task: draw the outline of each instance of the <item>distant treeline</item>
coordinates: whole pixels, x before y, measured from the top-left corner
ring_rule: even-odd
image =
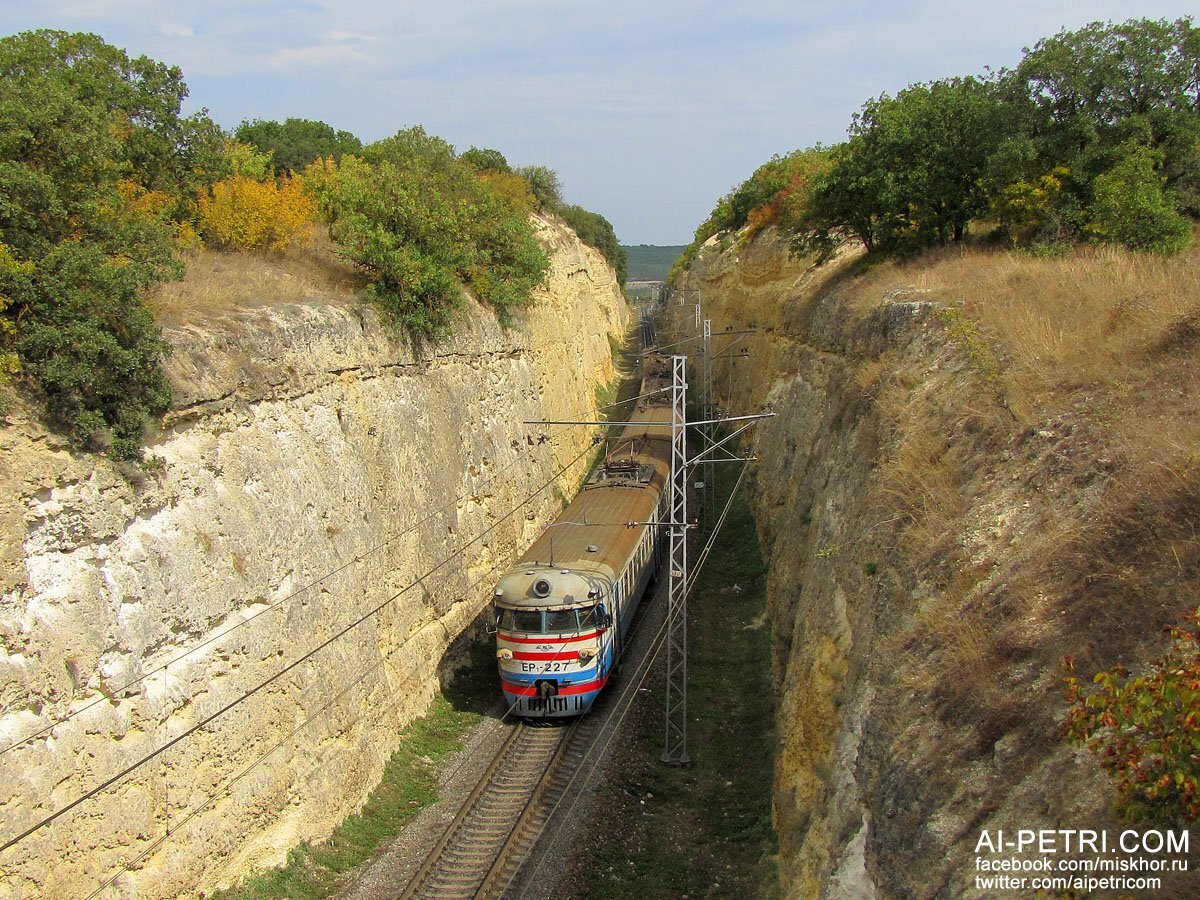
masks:
[[[896,94],[868,100],[852,120],[847,141],[831,148],[816,147],[773,158],[719,202],[676,267],[686,267],[704,241],[720,232],[778,226],[798,249],[828,252],[845,238],[857,238],[872,252],[901,255],[964,239],[971,227],[985,222],[1010,244],[1048,253],[1073,241],[1111,242],[1146,251],[1174,253],[1188,245],[1200,207],[1200,31],[1185,17],[1175,21],[1136,19],[1118,25],[1099,23],[1039,41],[1014,69],[916,84]]]
[[[665,281],[673,265],[685,248],[685,246],[643,245],[627,245],[623,247],[627,260],[629,281]]]
[[[529,214],[538,211],[559,216],[605,255],[624,281],[624,257],[610,223],[598,214],[562,202],[557,175],[543,165],[513,169],[497,150],[472,148],[462,153],[416,126],[369,145],[322,122],[297,119],[246,122],[228,135],[203,112],[185,118],[179,112],[187,91],[180,68],[124,53],[95,36],[46,30],[0,38],[0,383],[18,378],[44,402],[49,420],[81,446],[104,448],[118,458],[138,458],[146,426],[168,408],[171,393],[160,365],[167,351],[144,300],[151,286],[182,273],[181,252],[201,247],[277,252],[311,236],[313,223],[324,222],[342,254],[362,269],[368,297],[416,342],[445,335],[467,289],[503,318],[530,302],[533,289],[543,282],[550,262],[537,240]]]

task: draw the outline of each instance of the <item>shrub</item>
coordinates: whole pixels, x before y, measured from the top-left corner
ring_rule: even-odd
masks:
[[[748,226],[746,240],[752,239],[763,227],[779,225],[787,235],[795,235],[804,229],[810,195],[819,176],[829,168],[830,151],[818,146],[774,157],[755,171],[750,178],[719,200],[707,219],[695,231],[693,240],[675,261],[668,275],[669,283],[691,265],[703,244],[714,235]],[[801,241],[794,244],[799,250]]]
[[[1053,172],[1016,181],[997,191],[991,202],[990,212],[997,225],[1003,229],[1014,245],[1027,247],[1035,243],[1055,243],[1064,232],[1059,207],[1063,200],[1063,176],[1067,174],[1066,167],[1056,167]]]
[[[612,225],[604,216],[576,205],[559,207],[558,213],[583,242],[598,249],[616,272],[618,281],[623,286],[627,277],[627,263],[625,250],[619,243]]]
[[[347,155],[338,165],[327,159],[310,167],[305,176],[330,224],[331,233],[348,257],[364,269],[369,279],[368,296],[417,340],[442,337],[449,329],[465,286],[503,318],[513,309],[530,303],[533,289],[544,280],[549,263],[524,212],[478,178],[474,169],[455,157],[452,146],[416,126],[367,148],[362,159]]]
[[[243,250],[266,249],[281,251],[308,236],[316,213],[316,205],[306,190],[301,179],[285,176],[278,182],[260,182],[242,175],[237,175],[214,184],[201,195],[199,202],[199,230],[207,241],[222,248]]]
[[[561,189],[561,184],[556,172],[547,167],[535,165],[519,168],[516,173],[526,180],[541,209],[553,211],[562,206]]]
[[[512,170],[505,157],[500,151],[488,148],[477,148],[473,146],[468,150],[462,153],[458,158],[479,173],[493,173],[510,174]]]
[[[0,290],[0,385],[7,383],[20,369],[19,359],[11,348],[17,332],[13,323],[2,316],[13,300]],[[0,243],[0,286],[10,282],[16,277],[27,277],[33,274],[34,268],[32,263],[17,260],[6,245]]]
[[[117,458],[132,458],[139,454],[141,435],[152,417],[160,416],[169,406],[170,388],[159,365],[168,352],[141,297],[146,287],[166,276],[171,268],[169,236],[157,231],[152,237],[159,239],[157,258],[130,259],[112,256],[95,244],[68,242],[58,243],[31,273],[8,280],[16,299],[29,314],[19,325],[16,346],[25,371],[37,380],[52,420],[66,429],[79,443],[106,446]]]
[[[1162,156],[1146,146],[1125,145],[1120,159],[1110,170],[1095,179],[1087,233],[1100,241],[1123,244],[1131,248],[1169,254],[1181,251],[1191,242],[1190,222],[1177,212],[1173,201],[1164,189],[1162,179],[1156,171],[1156,157]]]
[[[520,176],[510,172],[486,171],[479,175],[480,181],[498,198],[526,217],[536,209],[537,202],[526,180]]]
[[[114,456],[136,457],[145,424],[168,407],[169,390],[159,365],[167,350],[141,297],[150,286],[180,271],[172,256],[173,222],[220,163],[220,131],[204,115],[182,118],[178,112],[187,91],[180,71],[144,57],[132,58],[95,36],[39,30],[0,39],[0,105],[5,123],[0,133],[0,242],[5,247],[0,265],[4,352],[18,354],[23,375],[45,401],[49,419],[81,444],[107,445]]]
[[[1102,766],[1115,778],[1120,810],[1130,819],[1200,820],[1200,609],[1190,616],[1190,627],[1171,628],[1172,645],[1164,655],[1153,661],[1147,674],[1133,678],[1123,665],[1101,672],[1093,678],[1096,688],[1089,693],[1074,676],[1066,678],[1071,706],[1065,726],[1065,736],[1098,752]],[[1066,662],[1068,672],[1073,667],[1069,658]]]
[[[261,151],[253,145],[235,140],[230,140],[225,143],[223,151],[224,160],[227,171],[223,174],[248,177],[256,181],[264,181],[273,174],[272,152]]]

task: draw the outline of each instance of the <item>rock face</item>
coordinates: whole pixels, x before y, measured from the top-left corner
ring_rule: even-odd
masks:
[[[853,249],[821,267],[787,253],[787,245],[768,229],[749,242],[723,248],[712,242],[676,287],[712,321],[716,356],[745,345],[749,358],[718,359],[713,376],[718,404],[738,415],[763,404],[777,415],[757,428],[752,498],[769,572],[768,596],[778,708],[774,806],[783,894],[790,897],[947,897],[987,895],[974,881],[981,830],[1087,828],[1120,832],[1110,814],[1111,790],[1093,755],[1061,740],[1063,655],[1089,646],[1104,666],[1120,651],[1145,660],[1145,647],[1193,598],[1146,606],[1106,632],[1096,625],[1109,602],[1080,576],[1089,563],[1094,523],[1113,468],[1077,423],[1028,421],[1007,406],[1003,385],[982,338],[963,321],[958,300],[861,272]],[[1163,884],[1179,896],[1196,895],[1195,873]],[[691,333],[692,308],[676,308],[676,321]],[[1166,582],[1185,577],[1184,563],[1161,570]],[[1164,532],[1154,537],[1160,545],[1185,546]],[[750,328],[759,332],[741,339],[721,334]]]
[[[5,523],[0,555],[0,803],[5,842],[57,812],[57,818],[0,854],[0,897],[85,895],[112,877],[121,896],[170,897],[227,884],[253,867],[278,864],[299,841],[321,838],[362,802],[378,779],[400,729],[423,711],[437,687],[437,665],[448,643],[485,608],[496,575],[554,514],[583,474],[592,437],[585,428],[529,428],[523,420],[595,417],[595,388],[615,378],[610,341],[624,336],[629,314],[613,274],[600,255],[558,224],[538,222],[553,259],[547,289],[508,330],[475,305],[451,340],[417,354],[397,344],[371,311],[343,298],[230,310],[203,324],[168,328],[176,407],[150,451],[160,462],[150,473],[126,473],[102,458],[72,453],[37,424],[12,412],[0,433],[0,519]]]

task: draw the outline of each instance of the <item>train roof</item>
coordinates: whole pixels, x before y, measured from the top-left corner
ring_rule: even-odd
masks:
[[[575,498],[508,571],[511,576],[540,569],[590,571],[610,582],[619,575],[655,512],[669,472],[671,407],[640,403],[618,437],[607,439],[605,459],[594,469]],[[541,606],[526,591],[505,591],[505,601]]]
[[[561,568],[532,564],[525,567],[514,567],[499,582],[495,591],[495,601],[509,607],[520,608],[557,609],[570,608],[589,601],[594,603],[602,597],[613,580],[614,574],[607,566],[599,565],[588,571],[565,567]]]

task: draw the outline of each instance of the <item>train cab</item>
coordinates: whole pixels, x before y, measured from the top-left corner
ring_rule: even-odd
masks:
[[[509,709],[518,716],[555,717],[579,715],[589,711],[594,700],[607,681],[614,661],[614,634],[612,612],[608,602],[613,577],[600,566],[590,570],[534,564],[508,572],[495,588],[494,605],[497,645],[497,657],[502,689]]]

